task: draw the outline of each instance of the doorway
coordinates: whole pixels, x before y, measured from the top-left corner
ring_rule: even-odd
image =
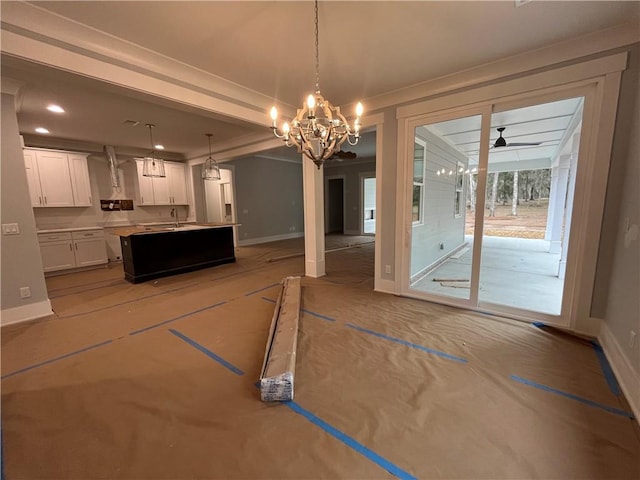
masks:
[[[205,217],[207,223],[227,223],[234,222],[234,202],[233,197],[232,174],[231,170],[225,169],[220,169],[220,180],[208,181],[203,180],[204,186],[205,208]]]
[[[376,231],[376,182],[375,173],[360,173],[360,205],[362,205],[362,209],[360,217],[360,233],[363,235],[375,235]]]
[[[413,129],[411,204],[405,214],[412,219],[407,285],[410,294],[435,301],[563,324],[566,262],[568,255],[576,174],[579,163],[579,149],[584,97],[577,96],[550,102],[507,108],[497,104],[474,114],[443,116],[432,121],[416,122]],[[482,151],[483,135],[489,139]]]
[[[345,214],[344,210],[345,204],[344,191],[345,176],[336,176],[334,177],[327,177],[326,182],[325,193],[326,202],[325,230],[327,234],[344,234],[344,224]]]

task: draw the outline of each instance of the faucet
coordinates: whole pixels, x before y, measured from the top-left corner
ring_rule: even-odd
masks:
[[[176,208],[175,207],[171,209],[171,217],[174,217],[175,215],[175,226],[176,228],[180,227],[178,212]]]

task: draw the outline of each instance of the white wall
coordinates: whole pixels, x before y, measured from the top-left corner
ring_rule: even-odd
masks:
[[[469,159],[423,127],[416,132],[417,136],[426,142],[426,165],[423,192],[423,223],[412,227],[411,260],[411,266],[410,273],[412,277],[446,256],[459,247],[464,243],[465,211],[463,199],[461,215],[456,217],[454,213],[455,185],[459,161],[463,163],[465,170]],[[437,175],[437,171],[445,169],[445,175]]]

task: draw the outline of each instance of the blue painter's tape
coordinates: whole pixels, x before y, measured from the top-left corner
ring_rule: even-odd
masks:
[[[289,408],[321,428],[326,432],[342,442],[346,445],[375,463],[396,477],[403,480],[413,480],[417,479],[388,460],[382,457],[357,441],[329,424],[296,403],[292,401],[285,404]]]
[[[261,297],[261,299],[275,304],[276,302],[275,300],[265,297]]]
[[[206,355],[234,373],[238,375],[244,375],[244,372],[240,369],[214,353],[203,346],[199,344],[185,335],[173,329],[169,329],[169,332],[178,337],[187,343]]]
[[[245,296],[250,296],[263,291],[274,287],[279,285],[283,285],[280,283],[275,283],[262,288],[261,288],[245,294]]]
[[[620,388],[613,371],[600,344],[595,341],[590,341],[593,347],[600,364],[601,368],[611,392],[616,396],[620,396],[621,392]]]
[[[129,335],[135,335],[153,329],[157,328],[164,325],[187,317],[207,310],[215,308],[222,305],[226,303],[225,301],[218,303],[201,308],[187,313],[177,317],[166,320],[157,324],[152,325],[129,333]]]
[[[351,324],[347,324],[346,326],[355,330],[381,338],[410,347],[451,360],[462,363],[467,363],[469,360],[459,357],[443,352],[419,345],[411,343],[407,341],[393,337],[388,336],[384,334],[367,329]]]
[[[510,378],[516,381],[544,391],[556,394],[579,402],[589,406],[601,409],[613,414],[633,419],[634,417],[632,413],[612,407],[566,392],[541,384],[532,381],[515,375],[511,375]]]
[[[542,322],[532,322],[532,324],[531,325],[537,328],[542,328],[547,327],[545,326],[547,325]]]
[[[4,375],[0,378],[3,379],[37,368],[72,356],[106,345],[112,343],[113,340],[109,340],[93,345],[84,348],[67,354],[62,355],[40,363],[27,367],[18,370]]]
[[[330,317],[313,312],[306,309],[302,309],[303,312],[305,313],[316,317],[327,321],[335,322],[335,319]]]

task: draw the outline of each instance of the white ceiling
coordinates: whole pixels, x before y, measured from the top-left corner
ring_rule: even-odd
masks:
[[[640,2],[533,1],[517,7],[514,1],[483,2],[321,1],[319,7],[320,33],[320,85],[324,96],[337,105],[366,100],[398,89],[610,27],[640,21]],[[298,106],[313,87],[313,3],[308,1],[275,1],[251,2],[235,1],[126,2],[94,1],[33,2],[36,6],[237,83],[274,99],[274,103]],[[34,126],[46,123],[55,137],[125,148],[148,149],[148,135],[143,123],[155,123],[154,138],[174,154],[188,158],[207,150],[205,133],[210,132],[220,139],[239,138],[267,132],[268,116],[263,127],[218,116],[199,110],[46,67],[3,56],[2,74],[25,83],[19,114],[20,130],[31,139]],[[57,117],[42,108],[49,100],[61,103],[69,113]],[[513,124],[505,132],[512,138],[521,135]],[[139,127],[125,127],[123,120],[139,120]],[[1,3],[3,11],[10,1]]]

